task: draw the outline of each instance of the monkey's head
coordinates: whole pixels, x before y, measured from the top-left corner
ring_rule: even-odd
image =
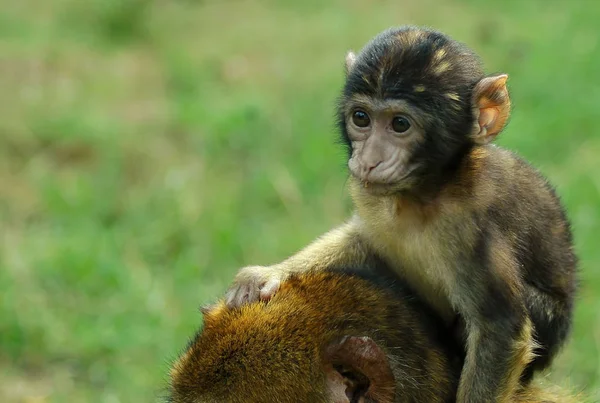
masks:
[[[351,294],[351,290],[362,283],[357,280],[350,284],[342,284],[343,278],[324,273],[288,280],[269,303],[259,302],[232,309],[221,303],[204,311],[204,326],[172,368],[171,374],[170,403],[262,403],[270,401],[284,403],[306,402],[317,403],[390,403],[394,402],[395,380],[387,355],[367,334],[353,335],[352,323],[368,323],[360,311],[348,313],[348,304],[338,307],[333,305],[341,303],[332,293]],[[373,290],[364,285],[366,293]]]
[[[348,52],[346,59],[346,80],[338,108],[338,117],[342,138],[349,151],[349,168],[352,176],[368,185],[367,189],[380,195],[406,191],[439,178],[458,164],[462,155],[473,145],[489,143],[503,129],[510,111],[510,100],[506,86],[507,74],[485,77],[478,57],[470,49],[439,32],[415,27],[403,27],[386,30],[368,43],[358,55]]]

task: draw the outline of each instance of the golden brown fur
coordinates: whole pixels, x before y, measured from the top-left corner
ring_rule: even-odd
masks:
[[[179,360],[175,363],[171,372],[173,402],[276,402],[328,402],[325,389],[323,351],[327,346],[347,335],[368,336],[381,345],[389,357],[398,389],[402,391],[394,402],[447,402],[453,395],[457,377],[456,365],[451,363],[451,351],[439,342],[436,325],[427,316],[429,312],[408,294],[396,294],[356,275],[320,271],[294,276],[286,281],[269,303],[248,304],[236,309],[229,309],[222,301],[205,313],[204,327]],[[276,396],[278,400],[268,400],[264,396]]]
[[[329,364],[324,357],[324,351],[336,340],[349,335],[367,336],[373,338],[383,349],[388,357],[395,378],[396,392],[393,398],[374,399],[369,401],[379,403],[404,402],[453,402],[459,371],[455,348],[440,332],[439,319],[400,284],[390,284],[385,277],[366,277],[360,272],[352,273],[320,271],[295,275],[283,283],[277,295],[268,303],[259,302],[232,309],[226,307],[223,300],[204,313],[204,326],[173,366],[171,374],[171,403],[251,403],[288,402],[309,403],[332,402],[326,388],[325,369]],[[520,391],[511,401],[517,403],[574,403],[575,399],[554,390],[532,386]]]

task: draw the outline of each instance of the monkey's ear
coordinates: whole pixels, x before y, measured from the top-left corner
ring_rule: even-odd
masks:
[[[346,54],[345,63],[345,70],[347,76],[350,72],[356,60],[356,55],[354,52],[350,51]]]
[[[387,357],[383,350],[369,337],[353,337],[348,336],[328,347],[325,353],[327,385],[335,402],[350,402],[359,401],[360,397],[368,398],[374,401],[393,401],[395,394],[395,379]]]
[[[476,143],[481,144],[486,144],[490,142],[501,132],[505,125],[509,116],[511,103],[506,84],[509,75],[505,74],[495,76],[485,77],[476,84],[473,95],[473,111],[476,119],[473,131],[473,138]]]

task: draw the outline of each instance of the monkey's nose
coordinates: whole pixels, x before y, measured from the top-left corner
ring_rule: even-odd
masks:
[[[368,176],[372,171],[373,170],[383,162],[384,161],[379,161],[379,162],[372,164],[374,163],[365,163],[363,166],[363,174],[364,178],[367,178]]]
[[[370,173],[371,171],[382,163],[382,161],[381,161],[377,162],[377,163],[373,165],[368,168],[368,172]]]

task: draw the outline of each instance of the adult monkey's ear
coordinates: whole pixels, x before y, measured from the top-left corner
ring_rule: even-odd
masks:
[[[477,83],[473,91],[473,104],[472,108],[475,119],[472,135],[473,140],[479,144],[486,144],[494,140],[506,125],[510,112],[511,103],[506,83],[509,75],[501,74],[500,75],[485,77]]]
[[[350,51],[346,53],[345,64],[345,72],[347,76],[350,72],[356,60],[356,55],[354,52]]]
[[[395,379],[387,357],[383,350],[369,337],[362,337],[348,336],[339,341],[332,343],[326,350],[324,354],[324,362],[327,385],[334,403],[347,403],[361,401],[368,399],[381,403],[393,403],[395,396]]]

